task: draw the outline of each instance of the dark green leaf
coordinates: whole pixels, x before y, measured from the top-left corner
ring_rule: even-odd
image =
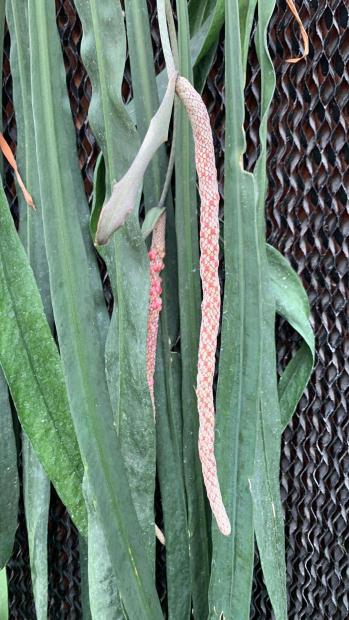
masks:
[[[274,92],[275,82],[275,74],[268,50],[267,35],[268,27],[275,3],[274,0],[266,0],[262,2],[258,1],[258,20],[256,46],[261,69],[262,90],[260,136],[260,155],[255,168],[256,184],[258,188],[258,224],[262,262],[263,312],[263,342],[262,387],[256,451],[256,461],[252,489],[254,504],[254,522],[257,542],[265,581],[272,605],[276,620],[286,620],[287,616],[286,570],[285,561],[284,527],[280,496],[279,479],[281,431],[276,372],[275,332],[275,302],[270,281],[265,242],[265,201],[267,186],[266,166],[267,162],[267,125],[270,106]]]
[[[219,477],[224,501],[232,527],[232,535],[227,539],[213,527],[213,557],[210,590],[210,618],[249,620],[250,606],[254,553],[253,514],[250,487],[253,476],[257,418],[259,412],[262,332],[261,258],[256,203],[256,187],[253,177],[242,170],[242,160],[245,147],[245,139],[243,130],[244,116],[244,100],[243,95],[244,77],[239,26],[239,0],[226,0],[226,27],[226,127],[224,224],[225,282],[219,373],[217,392],[216,449]]]
[[[195,159],[191,127],[182,105],[178,115],[176,146],[176,207],[175,212],[178,255],[178,271],[181,341],[183,424],[183,452],[184,472],[188,512],[188,527],[190,551],[190,570],[194,617],[199,620],[206,618],[208,609],[207,598],[209,575],[209,550],[208,545],[209,529],[207,516],[207,502],[198,453],[198,420],[197,401],[195,392],[200,321],[200,303],[201,299],[199,269],[199,255],[197,221],[197,203]],[[192,71],[189,47],[189,30],[187,4],[185,0],[178,0],[177,6],[180,65],[180,75],[192,79]]]
[[[0,570],[4,568],[11,555],[18,521],[19,482],[17,468],[17,452],[14,434],[11,409],[9,401],[7,385],[2,372],[0,368]]]
[[[1,224],[0,247],[0,315],[2,327],[0,334],[0,361],[16,407],[21,424],[29,438],[46,472],[79,529],[85,532],[87,527],[85,508],[81,490],[82,470],[80,455],[70,414],[65,385],[58,353],[45,317],[39,293],[25,253],[14,226],[2,187],[0,193],[0,212]]]

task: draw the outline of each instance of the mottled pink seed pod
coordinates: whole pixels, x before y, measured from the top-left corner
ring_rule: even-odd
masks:
[[[147,336],[146,359],[147,380],[150,392],[154,415],[155,419],[154,377],[158,330],[159,316],[162,306],[162,301],[161,297],[162,289],[161,285],[162,281],[160,274],[164,267],[165,245],[165,225],[166,219],[165,214],[162,214],[154,227],[151,248],[149,252],[150,268],[150,285],[149,294],[148,317]]]
[[[214,449],[214,438],[215,418],[213,394],[213,382],[215,366],[215,356],[220,316],[220,288],[218,275],[219,253],[219,221],[218,217],[219,197],[212,134],[207,110],[200,96],[185,78],[179,77],[176,83],[176,92],[185,107],[191,122],[195,145],[195,156],[201,202],[200,221],[200,272],[203,292],[202,311],[198,359],[197,395],[199,418],[199,452],[204,480],[209,501],[219,529],[225,535],[231,534],[231,525],[223,503],[218,478]]]

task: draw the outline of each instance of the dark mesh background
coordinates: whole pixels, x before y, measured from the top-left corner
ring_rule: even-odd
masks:
[[[347,196],[349,188],[349,9],[347,0],[313,0],[296,2],[310,38],[311,46],[309,58],[294,66],[284,63],[286,59],[299,53],[299,30],[286,7],[285,0],[279,0],[271,26],[270,45],[277,73],[277,88],[269,125],[269,192],[267,204],[267,228],[269,241],[287,256],[300,275],[309,294],[317,344],[317,358],[315,372],[291,424],[284,433],[281,469],[281,486],[285,512],[289,618],[313,620],[325,619],[344,620],[349,616],[349,530],[348,526],[349,492],[348,412],[347,401],[349,376],[347,315],[349,218]],[[81,619],[78,544],[76,532],[58,498],[52,494],[49,529],[49,606],[51,619]],[[76,127],[79,156],[87,194],[91,195],[93,170],[98,150],[85,118],[92,89],[79,57],[81,27],[71,0],[56,0],[57,16],[67,71],[67,80]],[[22,510],[14,550],[8,570],[11,619],[34,619],[25,525]],[[222,134],[224,90],[223,48],[221,44],[205,90],[205,99],[211,114],[221,181],[224,143]],[[258,120],[259,72],[253,47],[250,53],[249,79],[246,90],[248,142],[246,165],[252,169],[258,150]],[[5,47],[3,116],[6,138],[15,146],[16,134],[9,62],[9,39],[7,34]],[[257,557],[251,620],[268,620],[272,617]],[[280,321],[278,328],[278,347],[280,368],[292,353],[294,334]],[[16,214],[15,189],[11,172],[6,168],[6,183],[11,206]],[[157,66],[162,62],[155,18],[152,11],[152,33]],[[158,563],[159,591],[164,601],[166,596],[161,555]],[[126,71],[124,90],[125,99],[131,92]]]

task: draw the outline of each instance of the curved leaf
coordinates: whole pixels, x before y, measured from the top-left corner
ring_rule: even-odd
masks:
[[[284,370],[279,382],[280,413],[282,429],[288,424],[302,395],[310,377],[314,363],[315,351],[315,343],[314,334],[309,321],[310,313],[309,302],[299,277],[291,267],[287,260],[276,250],[270,246],[267,246],[267,253],[272,292],[276,302],[276,312],[283,316],[298,333],[304,341]]]

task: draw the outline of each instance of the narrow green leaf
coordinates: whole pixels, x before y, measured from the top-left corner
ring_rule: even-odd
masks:
[[[80,577],[81,604],[82,616],[83,620],[92,620],[90,607],[89,596],[88,571],[88,543],[86,539],[80,535],[79,538],[79,555]]]
[[[171,349],[178,336],[178,304],[175,236],[172,198],[169,192],[166,203],[166,245],[165,268],[163,275],[163,305],[160,320],[155,381],[157,447],[157,464],[164,519],[164,530],[166,541],[166,571],[169,620],[186,620],[190,618],[191,600],[188,533],[183,470],[181,405],[180,396],[180,365],[176,355],[171,355]],[[127,27],[137,126],[142,138],[145,134],[152,117],[158,105],[158,99],[153,60],[147,4],[144,0],[135,2],[128,0],[126,4]],[[155,216],[159,216],[163,210],[153,206],[159,203],[167,166],[167,158],[164,147],[161,147],[148,167],[144,180],[144,196],[146,215],[142,228],[143,237],[155,224]]]
[[[284,370],[279,383],[280,412],[282,429],[288,424],[292,416],[308,382],[314,364],[315,350],[314,334],[309,321],[310,313],[309,302],[300,279],[284,257],[277,250],[267,245],[267,252],[272,291],[276,302],[276,312],[284,317],[299,334],[304,341]]]
[[[5,36],[4,30],[5,28],[5,14],[6,0],[1,0],[0,5],[0,58],[3,58],[4,36]],[[3,173],[3,157],[1,153],[0,160],[0,170],[1,176]],[[2,111],[2,90],[0,96],[0,108]],[[2,130],[2,118],[0,122],[1,132]]]
[[[98,156],[95,167],[93,181],[93,189],[92,206],[90,220],[90,230],[91,238],[94,239],[96,234],[97,226],[101,210],[105,201],[106,191],[106,171],[103,153],[102,150]]]
[[[58,352],[45,317],[39,293],[24,250],[16,232],[2,187],[0,190],[0,214],[1,224],[0,247],[0,316],[2,327],[0,334],[0,361],[22,426],[29,438],[46,472],[79,529],[86,531],[86,512],[81,490],[82,472],[82,464],[68,405],[65,386]]]
[[[257,2],[257,0],[239,0],[239,8],[240,30],[242,50],[242,62],[243,70],[246,71],[248,54],[250,42],[250,38]]]
[[[188,15],[190,27],[190,33],[192,37],[202,26],[204,22],[208,12],[212,11],[213,6],[214,7],[216,0],[189,0],[188,5]]]
[[[22,433],[23,472],[23,477],[25,512],[30,554],[31,575],[37,620],[47,620],[48,588],[47,543],[48,520],[50,497],[50,483],[27,437]]]
[[[7,579],[6,568],[0,569],[0,616],[1,620],[8,620],[9,615],[8,602],[8,588]]]
[[[21,191],[17,192],[20,208],[20,225],[19,232],[38,286],[49,326],[53,329],[53,314],[50,296],[48,267],[45,248],[35,144],[34,125],[31,102],[30,59],[28,52],[29,40],[27,2],[13,2],[8,1],[7,6],[7,21],[11,38],[11,72],[13,83],[14,103],[16,116],[17,138],[16,159],[25,184],[33,194],[37,209],[35,213],[27,207]],[[26,523],[28,536],[32,583],[36,612],[38,620],[46,620],[48,599],[47,546],[47,534],[50,497],[50,483],[27,437],[22,433],[23,466],[23,483]]]
[[[12,552],[15,535],[18,523],[18,514],[19,484],[17,466],[17,450],[13,427],[11,407],[9,402],[7,385],[2,372],[0,368],[0,569],[3,569],[10,557]]]
[[[217,393],[216,442],[216,452],[219,476],[224,501],[232,527],[232,535],[227,539],[213,526],[213,556],[210,589],[210,618],[224,618],[228,620],[249,619],[254,552],[253,517],[250,487],[253,473],[256,437],[256,428],[260,397],[262,318],[261,262],[256,203],[256,189],[253,176],[242,170],[242,159],[245,148],[245,139],[243,130],[244,114],[243,87],[244,83],[239,24],[239,5],[237,0],[226,0],[226,131],[224,229],[225,279],[221,344]]]
[[[29,0],[30,47],[32,75],[33,108],[45,237],[49,266],[52,301],[71,408],[92,497],[108,548],[112,565],[127,614],[131,617],[155,620],[162,617],[161,611],[152,576],[152,565],[147,556],[147,545],[139,527],[131,496],[112,413],[104,368],[104,354],[106,311],[100,281],[97,286],[97,270],[88,229],[88,212],[75,150],[75,138],[66,90],[64,65],[56,26],[54,5],[44,3],[40,0]],[[114,40],[113,24],[107,20],[105,30],[99,30],[98,46],[93,39],[93,30],[89,34],[95,50],[108,49],[108,40]],[[130,377],[137,369],[130,364],[127,368],[127,387],[130,392],[125,415],[133,417]],[[125,140],[112,138],[112,142],[123,153],[127,152],[130,139],[128,131]],[[115,81],[109,79],[118,65],[113,56],[107,82],[113,93]],[[147,451],[147,438],[138,433],[137,442],[142,441],[142,450]],[[107,12],[109,3],[102,3],[95,18]],[[134,348],[137,353],[139,347],[123,340],[123,349]],[[125,271],[132,264],[125,252],[123,256]],[[139,251],[139,238],[134,235],[134,252]],[[137,300],[132,299],[132,311],[140,306],[138,293]],[[140,500],[145,506],[144,495],[147,490],[141,489]],[[112,117],[116,110],[115,102],[111,100]],[[154,538],[154,522],[148,525]],[[141,403],[143,416],[145,408],[143,399]],[[153,416],[149,404],[149,420]],[[146,263],[146,251],[144,247],[144,263]],[[84,2],[87,12],[90,5]],[[60,166],[65,161],[64,172]]]
[[[157,437],[157,456],[162,505],[164,517],[166,548],[166,568],[168,596],[168,614],[169,620],[189,620],[191,616],[191,595],[188,532],[186,502],[182,456],[182,429],[180,391],[181,369],[178,354],[172,354],[169,363],[163,354],[165,342],[162,347],[158,346],[155,387],[157,419],[156,423]],[[159,331],[159,340],[163,342],[163,322]]]
[[[197,90],[201,92],[203,90],[206,80],[217,50],[220,31],[224,24],[225,13],[224,6],[224,0],[215,0],[207,5],[203,22],[200,27],[193,35],[190,41],[190,47],[192,62],[194,69],[194,83]]]
[[[281,444],[281,430],[279,406],[277,387],[275,342],[274,334],[275,326],[275,302],[266,278],[264,282],[263,348],[262,383],[260,410],[258,419],[254,474],[251,484],[251,490],[254,508],[254,522],[255,532],[264,578],[272,605],[276,620],[287,620],[287,603],[284,528],[283,513],[281,504],[279,475]]]
[[[115,574],[111,562],[107,544],[99,520],[96,510],[93,504],[93,496],[87,478],[84,478],[84,494],[88,510],[88,567],[89,599],[91,616],[92,620],[123,620],[127,617],[123,610],[117,586]]]
[[[195,54],[195,65],[199,64],[204,57],[211,49],[214,44],[218,42],[219,33],[224,23],[225,15],[225,9],[224,0],[216,0],[214,8],[202,26],[198,34],[200,34],[200,38],[203,38],[200,48],[196,39],[197,35],[191,41],[191,47],[198,48]],[[202,36],[204,32],[204,38]]]
[[[260,136],[261,149],[260,156],[255,168],[256,184],[258,188],[258,212],[260,243],[262,260],[263,312],[262,384],[260,410],[258,421],[258,429],[255,470],[252,485],[252,493],[254,504],[254,525],[264,578],[271,601],[276,620],[287,620],[287,603],[284,528],[280,496],[279,479],[281,434],[280,413],[277,387],[275,337],[275,302],[270,281],[265,242],[265,201],[267,185],[266,163],[267,159],[267,126],[269,111],[275,87],[275,74],[269,54],[267,41],[268,27],[274,6],[274,0],[258,2],[258,18],[256,46],[261,69],[262,90]]]
[[[175,212],[178,255],[178,269],[181,343],[183,424],[183,460],[188,512],[188,527],[190,551],[190,570],[194,617],[200,620],[207,617],[208,606],[207,597],[209,574],[209,552],[208,543],[209,533],[207,503],[198,453],[198,420],[197,401],[195,392],[200,320],[200,303],[201,299],[199,269],[199,255],[197,221],[197,204],[195,160],[191,128],[182,105],[178,114],[175,167],[176,171],[176,207]],[[187,5],[186,0],[177,0],[179,54],[180,58],[180,74],[192,80],[192,70],[189,49],[189,29]]]
[[[152,408],[146,376],[146,347],[149,281],[149,264],[146,245],[142,237],[136,208],[128,218],[124,226],[115,234],[112,244],[100,252],[106,261],[113,290],[115,303],[106,348],[107,376],[116,380],[108,383],[115,421],[133,500],[140,525],[145,537],[145,548],[152,566],[149,578],[154,574],[155,562],[154,507],[155,475],[155,428]],[[111,192],[114,179],[118,180],[125,174],[135,157],[139,143],[138,136],[122,101],[121,90],[126,54],[124,20],[120,4],[111,0],[103,2],[77,0],[76,5],[83,24],[82,56],[91,80],[93,94],[89,114],[90,122],[105,158],[107,197]]]
[[[135,120],[141,140],[145,137],[151,120],[159,106],[159,98],[156,86],[154,62],[147,2],[143,0],[126,0],[125,5],[127,35],[131,69],[133,92],[133,101],[135,108]],[[161,193],[167,161],[166,150],[163,146],[149,164],[144,178],[143,189],[145,208],[146,212],[157,206]],[[160,97],[162,101],[165,90]]]

